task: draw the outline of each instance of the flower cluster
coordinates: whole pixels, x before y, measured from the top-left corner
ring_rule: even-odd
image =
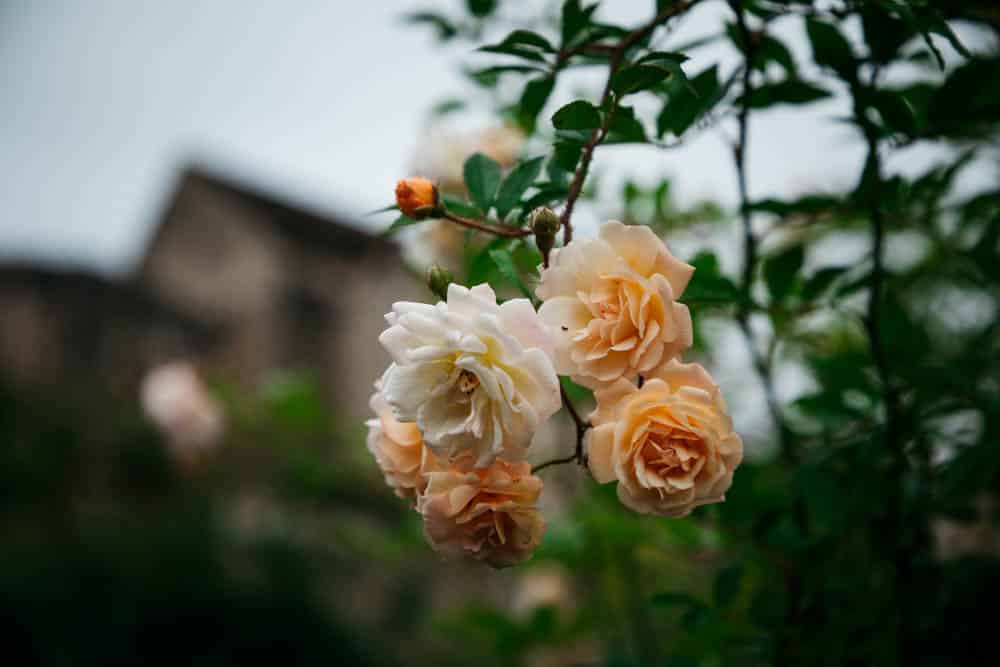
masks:
[[[537,312],[528,299],[513,299],[500,304],[489,285],[448,285],[445,299],[434,305],[399,301],[386,317],[389,326],[379,338],[393,361],[378,382],[370,405],[378,417],[369,421],[368,445],[390,486],[422,515],[428,541],[444,555],[471,557],[501,568],[530,558],[545,529],[537,506],[543,483],[525,460],[536,429],[558,411],[562,401],[558,374],[593,388],[597,407],[590,416],[583,442],[592,475],[600,483],[617,481],[621,503],[638,512],[682,517],[700,505],[722,500],[742,455],[742,441],[735,433],[719,390],[703,367],[677,360],[692,341],[692,323],[687,307],[678,302],[694,270],[674,257],[651,229],[608,222],[594,239],[578,240],[553,251],[535,292],[543,304]]]

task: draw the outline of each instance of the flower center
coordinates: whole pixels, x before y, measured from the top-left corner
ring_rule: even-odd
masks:
[[[666,477],[687,475],[694,470],[702,457],[700,440],[695,435],[674,430],[664,433],[652,433],[648,436],[643,453],[648,466]]]
[[[619,304],[605,301],[598,304],[598,312],[602,318],[608,320],[617,319],[620,313],[620,308]]]
[[[477,375],[469,370],[462,370],[458,378],[458,386],[461,392],[468,394],[472,393],[479,385],[480,381]]]

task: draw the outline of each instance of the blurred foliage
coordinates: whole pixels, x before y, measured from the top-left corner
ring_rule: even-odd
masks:
[[[539,17],[525,16],[520,4],[469,0],[460,11],[419,10],[405,17],[443,41],[481,47],[465,70],[476,92],[438,105],[439,113],[460,113],[481,101],[529,134],[525,158],[506,173],[483,155],[465,164],[469,199],[447,203],[459,215],[496,215],[498,224],[522,225],[533,207],[564,202],[588,144],[604,128],[604,142],[667,151],[707,131],[741,129],[747,117],[781,107],[807,113],[834,94],[850,97],[850,117],[838,119],[867,151],[849,191],[742,201],[735,212],[711,203],[679,207],[666,180],[625,179],[618,216],[672,238],[722,235],[745,260],[737,276],[707,240],[684,258],[698,268],[684,297],[695,317],[744,336],[754,364],[739,388],[768,404],[773,425],[738,471],[726,501],[679,520],[635,516],[622,508],[611,487],[598,487],[570,466],[545,471],[546,484],[572,499],[552,509],[544,544],[530,564],[508,573],[440,563],[421,541],[419,518],[385,488],[365,449],[361,430],[337,425],[307,378],[281,377],[255,395],[220,386],[230,420],[226,443],[193,470],[176,467],[159,438],[127,406],[97,414],[72,397],[0,391],[0,609],[10,664],[111,665],[157,662],[229,666],[267,658],[285,664],[569,665],[994,665],[993,612],[1000,590],[996,500],[1000,485],[1000,195],[995,180],[962,188],[963,175],[995,163],[1000,119],[1000,15],[992,2],[927,0],[705,0],[729,7],[728,21],[709,39],[692,42],[682,29],[645,34],[623,51],[607,89],[568,97],[564,76],[577,69],[609,69],[612,48],[636,28],[608,22],[615,5],[568,0]],[[529,240],[503,238],[469,245],[463,262],[467,283],[490,282],[513,294],[530,290],[540,255]],[[891,172],[884,163],[917,145],[942,148],[938,165],[913,177]],[[517,607],[533,576],[555,567],[568,581],[562,597]],[[692,69],[687,56],[711,42],[735,51],[739,62]],[[776,371],[790,366],[807,376],[807,388],[788,402],[774,391]],[[808,38],[807,59],[796,57],[775,28],[788,24]],[[701,333],[695,350],[711,361],[734,339]],[[845,240],[860,240],[863,250],[848,256],[828,251]],[[964,45],[954,29],[961,24],[984,45]],[[682,3],[649,2],[649,16]],[[587,390],[568,384],[574,400],[586,400]],[[945,524],[960,538],[936,537]]]
[[[697,271],[683,297],[696,319],[696,352],[711,361],[732,338],[716,332],[738,331],[750,351],[753,372],[744,391],[767,403],[773,428],[750,445],[755,454],[739,470],[726,502],[681,521],[631,517],[607,489],[589,487],[569,503],[569,515],[553,522],[535,564],[557,563],[574,574],[576,597],[570,613],[541,609],[532,617],[513,617],[499,609],[474,608],[448,621],[453,637],[465,637],[491,665],[550,659],[552,664],[677,665],[991,664],[989,614],[1000,574],[995,505],[1000,483],[1000,274],[1000,194],[994,177],[1000,125],[1000,13],[989,2],[753,0],[718,2],[729,14],[715,36],[692,41],[679,22],[666,32],[612,23],[613,5],[569,0],[534,19],[501,3],[487,14],[436,13],[434,20],[452,27],[448,39],[481,47],[466,70],[474,86],[461,109],[487,106],[527,132],[533,183],[519,182],[520,201],[506,200],[498,217],[519,226],[534,206],[564,202],[575,176],[588,174],[589,149],[626,142],[666,152],[716,128],[735,140],[733,167],[741,185],[739,210],[729,212],[710,202],[683,209],[674,202],[669,180],[626,175],[615,217],[682,241]],[[754,138],[747,119],[779,107],[815,114],[812,106],[835,97],[849,99],[849,116],[839,118],[865,150],[852,189],[755,200],[746,194],[755,176],[743,159]],[[529,242],[498,241],[469,253],[470,280],[531,286],[535,267],[522,259]],[[915,145],[936,148],[937,163],[922,173],[893,171]],[[692,69],[689,55],[710,44],[723,45],[739,58]],[[775,372],[793,367],[808,380],[793,399],[780,401]],[[608,72],[606,89],[581,87],[577,69]],[[682,12],[689,2],[651,1],[648,17]],[[783,42],[789,30],[799,30],[809,44],[805,57]],[[723,269],[734,255],[742,257],[739,276]],[[490,213],[490,202],[472,193],[481,214]],[[589,658],[571,651],[590,646]],[[737,246],[720,253],[719,241]]]

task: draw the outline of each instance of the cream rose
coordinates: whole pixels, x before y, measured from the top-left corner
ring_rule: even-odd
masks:
[[[688,515],[695,507],[724,500],[724,494],[731,484],[734,470],[742,460],[742,440],[735,432],[721,393],[704,368],[697,364],[687,364],[672,360],[647,376],[641,389],[623,379],[594,392],[598,407],[591,416],[593,427],[586,435],[588,463],[595,479],[601,483],[618,481],[618,497],[624,505],[638,512],[677,517]]]
[[[421,465],[427,451],[418,427],[413,423],[400,422],[395,419],[390,407],[381,394],[380,387],[376,383],[376,391],[370,399],[370,406],[377,416],[365,422],[368,428],[367,445],[383,473],[386,483],[395,491],[396,495],[415,503],[418,495],[423,491],[427,482],[421,471]]]
[[[423,517],[426,536],[434,549],[448,557],[468,557],[483,561],[496,568],[508,567],[528,559],[540,543],[545,526],[538,509],[538,499],[542,489],[542,479],[531,474],[531,467],[527,462],[511,463],[498,458],[487,468],[474,468],[466,457],[462,462],[432,467],[427,472],[427,488],[418,501],[418,509]]]
[[[549,268],[541,270],[541,281],[535,293],[544,301],[538,314],[551,332],[555,346],[555,366],[558,373],[569,375],[592,386],[645,373],[678,354],[692,344],[692,323],[687,307],[675,301],[687,286],[694,269],[673,256],[662,241],[647,227],[626,225],[612,221],[602,226],[596,239],[575,240],[566,247],[553,251]]]
[[[390,326],[379,338],[394,360],[382,379],[383,394],[398,420],[415,422],[423,435],[425,443],[439,455],[451,459],[463,453],[471,453],[477,466],[488,466],[499,454],[510,460],[522,459],[536,428],[560,408],[559,382],[550,360],[551,342],[529,300],[516,298],[498,306],[493,290],[485,284],[470,289],[451,283],[446,300],[435,305],[398,301],[386,318]]]

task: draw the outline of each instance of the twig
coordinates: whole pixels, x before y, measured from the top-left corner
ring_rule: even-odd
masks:
[[[596,47],[600,47],[602,54],[609,55],[609,70],[607,80],[601,98],[600,107],[609,109],[604,116],[601,126],[595,129],[581,151],[581,157],[570,186],[561,220],[564,231],[563,243],[568,244],[572,239],[573,231],[571,217],[576,202],[582,192],[595,148],[607,137],[617,104],[612,104],[614,78],[620,67],[628,50],[646,37],[660,25],[671,18],[688,10],[700,0],[685,0],[662,10],[650,21],[628,34],[618,44],[607,50],[610,45],[591,44],[587,46],[592,50]],[[557,57],[557,64],[563,63],[569,56],[576,54],[572,50],[564,57]]]
[[[460,216],[449,211],[445,210],[442,217],[445,219],[465,227],[507,238],[519,238],[530,235],[533,233],[530,229],[499,225]]]
[[[560,384],[560,390],[562,401],[568,412],[573,419],[576,431],[576,442],[574,453],[565,457],[548,461],[538,465],[533,468],[531,472],[535,473],[549,466],[572,462],[576,462],[581,465],[585,465],[586,459],[583,450],[583,443],[586,432],[591,427],[590,423],[582,418],[567,394],[564,388]]]
[[[563,458],[550,460],[532,468],[532,474],[535,474],[548,467],[572,462],[576,460],[576,453],[575,453]]]

